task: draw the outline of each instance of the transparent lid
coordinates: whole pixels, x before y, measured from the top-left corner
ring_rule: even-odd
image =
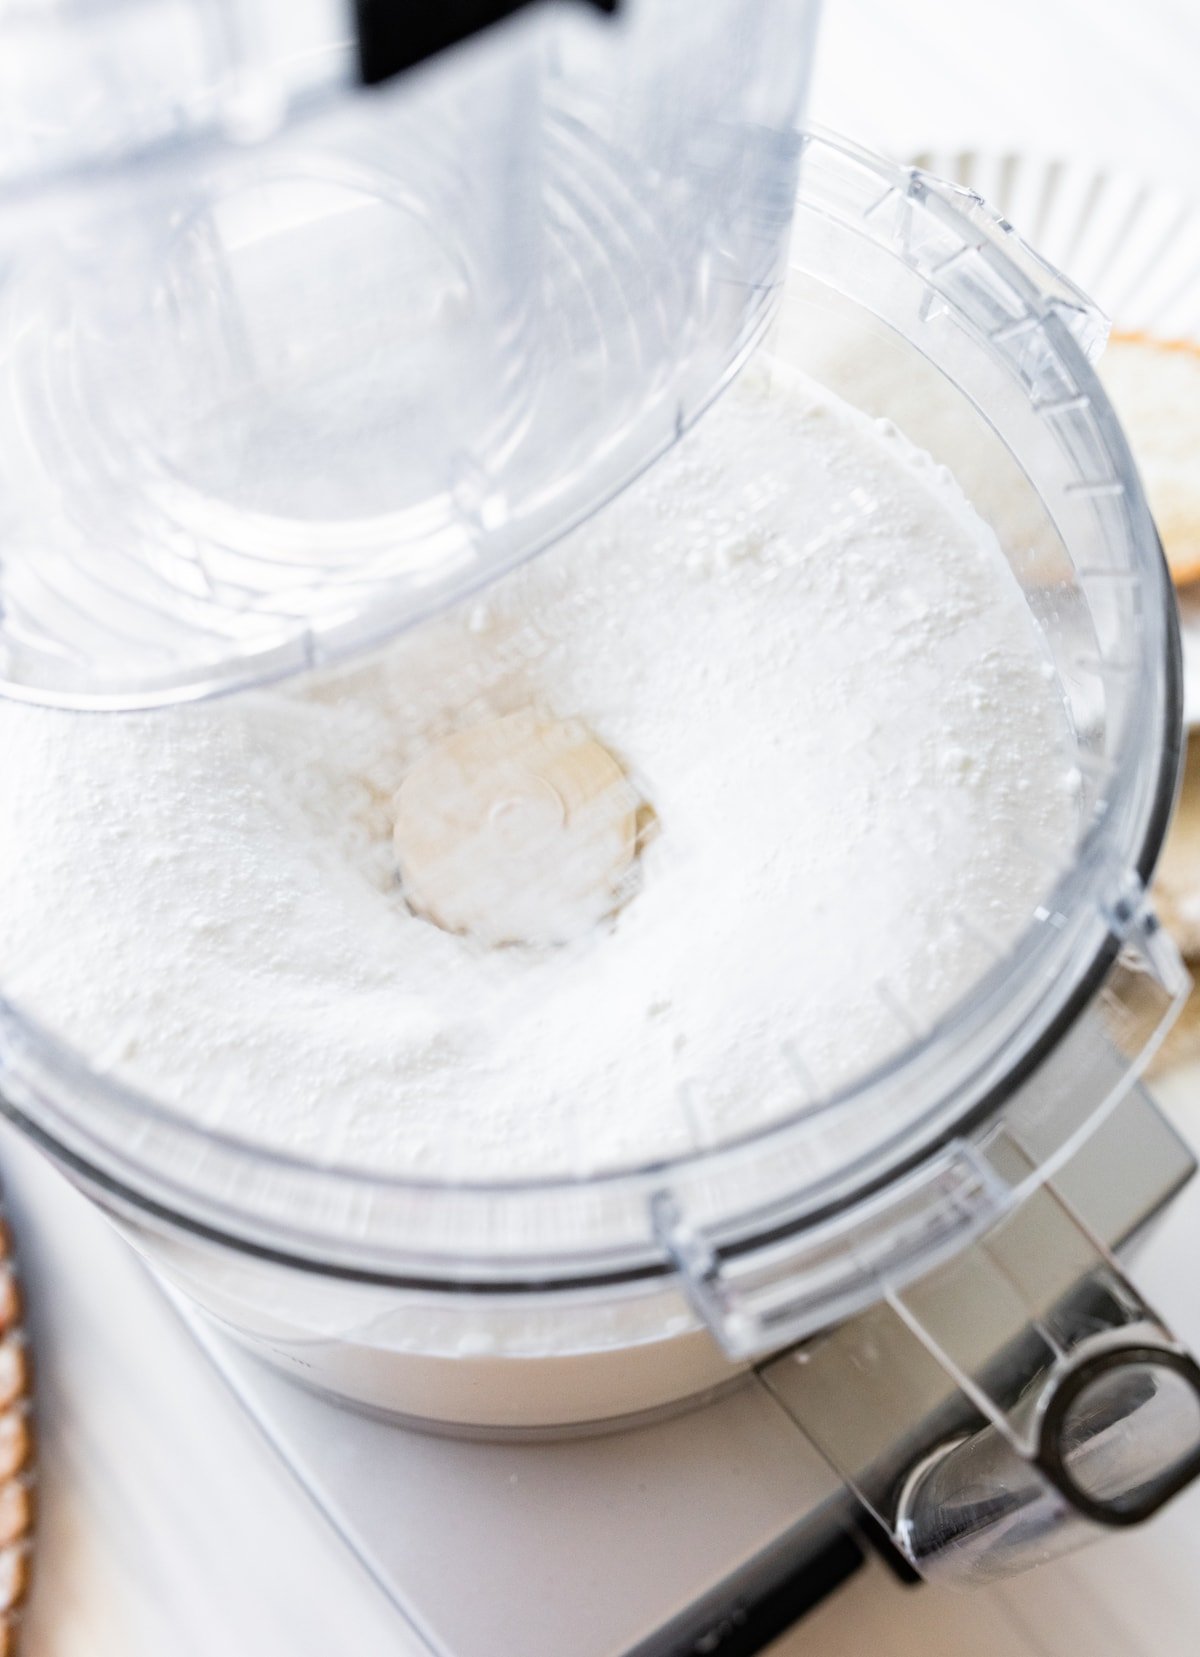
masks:
[[[109,0],[86,8],[3,9],[0,34],[0,684],[15,696],[79,707],[124,708],[194,698],[341,656],[429,614],[554,540],[650,462],[713,395],[760,329],[781,273],[793,198],[815,0],[768,0],[749,23],[739,0],[651,0],[534,6],[368,90],[355,84],[426,48],[445,21],[437,8],[361,6],[362,43],[343,0],[195,5]]]
[[[636,1281],[680,1267],[724,1293],[712,1249],[753,1267],[800,1247],[808,1314],[827,1318],[871,1296],[880,1257],[917,1262],[1003,1210],[1025,1179],[1041,1177],[1126,1085],[1183,987],[1143,900],[1170,806],[1178,751],[1178,661],[1169,585],[1128,450],[1089,364],[1104,326],[1086,302],[967,194],[814,136],[804,142],[790,267],[774,333],[667,458],[571,537],[359,661],[207,705],[111,718],[15,707],[5,823],[22,858],[8,913],[0,1051],[9,1106],[122,1206],[316,1267],[397,1282],[502,1287]],[[1003,1118],[1026,1158],[1011,1181],[979,1147]],[[45,951],[47,906],[70,890],[71,949]],[[770,1278],[728,1286],[757,1324],[772,1317]]]

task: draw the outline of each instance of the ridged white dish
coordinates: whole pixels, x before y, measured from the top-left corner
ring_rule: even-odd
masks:
[[[923,152],[914,159],[923,169],[973,189],[1003,214],[1036,250],[1076,282],[1102,307],[1118,331],[1141,331],[1166,339],[1200,340],[1200,202],[1178,190],[1150,182],[1130,170],[1099,169],[1087,162],[1046,159],[1027,155],[940,150]],[[1189,729],[1200,729],[1200,583],[1179,593],[1184,655],[1184,718]]]

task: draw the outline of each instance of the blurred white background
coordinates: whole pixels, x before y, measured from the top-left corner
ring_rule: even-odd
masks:
[[[811,107],[811,118],[899,158],[927,148],[955,147],[1030,151],[1038,155],[1135,166],[1156,177],[1193,189],[1200,146],[1200,6],[1193,0],[896,0],[825,0]]]

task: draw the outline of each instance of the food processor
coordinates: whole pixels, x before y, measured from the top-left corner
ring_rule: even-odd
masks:
[[[876,419],[893,423],[955,477],[1009,560],[1070,715],[1082,830],[1070,855],[1031,843],[1045,890],[1015,945],[993,943],[981,916],[946,911],[990,959],[949,1010],[930,1017],[875,986],[896,1031],[889,1057],[833,1087],[792,1048],[790,1095],[739,1131],[713,1127],[694,1096],[675,1100],[684,1144],[669,1154],[597,1166],[583,1137],[546,1176],[425,1178],[288,1152],[201,1122],[88,1058],[16,997],[0,1000],[0,1087],[7,1116],[103,1207],[150,1263],[209,1355],[432,1650],[451,1654],[753,1651],[854,1567],[865,1536],[906,1572],[953,1584],[991,1580],[1151,1514],[1200,1470],[1200,1370],[1119,1264],[1194,1167],[1138,1080],[1187,991],[1186,974],[1145,898],[1171,809],[1179,762],[1180,674],[1172,593],[1128,448],[1092,370],[1104,320],[975,196],[799,125],[816,11],[810,0],[729,0],[416,6],[109,1],[97,6],[0,12],[0,349],[0,683],[6,695],[104,721],[152,708],[168,730],[180,704],[321,672],[430,626],[590,520],[694,425],[742,368],[809,375]],[[419,879],[420,836],[399,846]]]

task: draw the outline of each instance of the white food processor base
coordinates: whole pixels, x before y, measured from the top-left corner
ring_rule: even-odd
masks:
[[[419,1638],[439,1657],[562,1657],[671,1657],[675,1654],[750,1657],[825,1596],[862,1562],[866,1537],[856,1512],[834,1474],[754,1375],[699,1409],[621,1430],[544,1442],[490,1442],[434,1435],[357,1412],[302,1387],[246,1352],[205,1317],[176,1299],[179,1312],[242,1404]],[[1060,1189],[1102,1237],[1128,1246],[1192,1172],[1192,1157],[1144,1094],[1134,1089],[1056,1181]],[[1111,1178],[1118,1147],[1121,1179]]]

